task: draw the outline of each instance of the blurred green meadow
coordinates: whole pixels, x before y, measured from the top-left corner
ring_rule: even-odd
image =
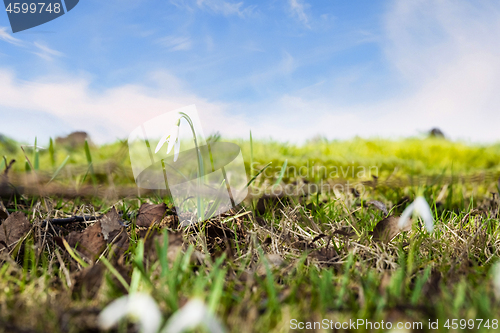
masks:
[[[432,137],[418,137],[394,140],[357,138],[349,140],[331,141],[319,138],[298,146],[270,140],[232,140],[242,148],[249,179],[256,177],[249,186],[251,196],[236,209],[187,228],[179,227],[171,199],[163,192],[138,193],[135,188],[126,141],[99,146],[83,142],[77,145],[45,144],[26,143],[22,150],[19,143],[2,136],[0,141],[1,169],[12,165],[3,178],[2,189],[17,189],[2,193],[0,237],[0,332],[105,332],[98,324],[99,313],[111,302],[122,296],[137,293],[149,294],[158,305],[165,323],[191,299],[200,299],[229,332],[327,332],[383,332],[403,322],[400,332],[499,331],[500,307],[500,276],[495,270],[500,248],[499,198],[500,144],[473,144]],[[405,231],[396,226],[399,216],[420,195],[429,203],[435,230],[429,233],[416,215]],[[307,191],[300,195],[285,195],[283,189],[322,183],[342,183],[363,184],[362,192],[344,189]],[[140,332],[137,320],[129,318],[112,327],[112,332]],[[341,324],[360,320],[364,323],[354,327]],[[101,235],[120,231],[104,241]],[[117,188],[133,189],[125,194]],[[373,172],[358,173],[364,168]],[[92,190],[83,194],[83,187]]]
[[[500,144],[475,144],[458,141],[452,141],[437,137],[415,137],[395,140],[383,139],[368,139],[356,138],[348,140],[329,140],[320,138],[298,145],[269,140],[252,140],[254,169],[272,162],[269,171],[273,173],[279,172],[284,160],[288,160],[287,167],[316,166],[345,168],[352,166],[377,167],[380,177],[388,176],[395,172],[400,175],[467,175],[484,172],[500,172]],[[44,143],[39,145],[39,170],[46,172],[54,171],[69,157],[65,165],[83,166],[88,162],[83,144],[77,147]],[[131,173],[126,140],[100,146],[90,145],[90,150],[93,163],[97,164],[112,161]],[[18,162],[13,167],[14,171],[21,172],[27,170],[25,154],[30,159],[35,159],[34,142],[26,143],[25,152],[20,149],[20,144],[4,136],[0,141],[0,152],[7,160],[15,158]],[[238,144],[242,149],[247,169],[250,170],[251,156],[251,147],[250,140],[226,140]],[[345,172],[345,178],[353,177],[351,172]],[[127,179],[133,181],[133,177]],[[342,176],[341,170],[338,175]]]

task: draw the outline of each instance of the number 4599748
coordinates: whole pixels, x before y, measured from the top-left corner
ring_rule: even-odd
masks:
[[[477,329],[481,328],[494,329],[498,329],[499,324],[497,319],[488,320],[490,319],[485,320],[481,319],[468,319],[470,320],[462,319],[448,319],[444,325],[445,328],[457,330],[460,326],[460,329]]]
[[[47,3],[9,3],[5,10],[9,13],[16,13],[14,14],[21,13],[38,13],[47,12],[52,13],[52,12],[56,13],[60,13],[61,9],[61,3],[53,3],[55,4],[50,3],[46,4]]]

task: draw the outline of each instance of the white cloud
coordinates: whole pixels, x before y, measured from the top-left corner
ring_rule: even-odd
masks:
[[[321,133],[330,138],[348,138],[355,135],[391,137],[415,135],[439,126],[449,137],[477,141],[500,141],[500,117],[500,6],[495,3],[474,3],[459,1],[438,1],[424,0],[410,2],[395,1],[385,18],[385,38],[382,45],[389,63],[395,70],[394,79],[401,83],[401,89],[392,96],[369,102],[351,100],[347,106],[325,93],[325,88],[321,89],[322,95],[315,94],[314,89],[287,93],[278,101],[269,106],[261,106],[261,110],[269,110],[268,114],[257,121],[265,131],[280,139],[296,141]],[[332,97],[338,93],[333,86]]]
[[[25,52],[30,52],[38,56],[47,61],[52,61],[54,57],[59,57],[64,55],[64,54],[49,47],[43,42],[26,42],[14,37],[8,32],[6,27],[0,27],[0,40],[2,40],[16,46],[22,47],[27,51]]]
[[[21,81],[11,72],[0,70],[0,117],[15,112],[21,116],[29,111],[56,117],[67,125],[67,131],[81,129],[89,131],[98,143],[125,137],[137,125],[160,114],[191,104],[196,104],[207,135],[218,130],[225,136],[247,138],[249,129],[257,137],[300,142],[319,133],[331,138],[349,138],[355,136],[410,136],[437,126],[453,138],[470,138],[476,141],[499,141],[500,103],[500,6],[456,1],[422,1],[416,2],[394,2],[384,20],[385,30],[381,43],[389,65],[393,66],[393,74],[403,88],[391,96],[368,103],[354,100],[348,105],[331,97],[325,90],[328,82],[299,91],[291,91],[272,101],[258,101],[252,104],[225,103],[206,99],[191,92],[176,78],[167,72],[157,71],[142,82],[96,90],[92,89],[89,79],[68,76]],[[248,78],[254,85],[293,73],[297,65],[293,57],[285,52],[280,62],[269,70]],[[31,126],[33,137],[44,130],[35,119],[18,118],[22,120],[4,123],[3,129]],[[332,97],[338,92],[332,89]],[[313,94],[320,90],[323,95]]]
[[[181,36],[167,36],[169,37],[165,37],[158,40],[158,43],[166,47],[171,51],[183,51],[190,50],[192,47],[192,42],[190,38],[189,37]]]
[[[9,33],[7,32],[8,28],[4,27],[0,27],[0,40],[2,40],[11,44],[18,46],[23,46],[23,41],[20,40],[14,37]]]
[[[48,61],[52,61],[54,57],[59,57],[64,55],[64,54],[60,52],[50,48],[46,45],[40,42],[34,42],[33,44],[36,48],[36,49],[33,53],[44,59]]]
[[[225,16],[237,15],[242,17],[247,16],[251,14],[255,7],[253,6],[243,7],[243,2],[230,2],[222,0],[196,0],[197,6],[202,9],[207,9],[215,13],[221,14]]]
[[[119,138],[125,138],[139,124],[166,112],[191,104],[196,104],[203,123],[203,128],[206,135],[219,130],[224,135],[237,137],[241,129],[248,125],[239,116],[227,114],[228,106],[221,103],[210,102],[185,90],[177,79],[166,72],[158,71],[148,77],[146,84],[135,84],[118,86],[96,91],[90,87],[91,82],[86,79],[67,76],[34,79],[30,81],[20,80],[13,73],[6,70],[0,70],[0,115],[3,119],[3,133],[25,141],[32,141],[35,136],[48,138],[48,136],[61,135],[76,130],[84,130],[89,132],[94,141],[99,143],[113,141]],[[45,133],[44,127],[40,125],[39,117],[24,117],[27,113],[55,117],[67,126],[58,133]],[[24,132],[32,133],[32,137],[19,137],[20,128]]]
[[[310,6],[306,3],[302,3],[301,0],[289,0],[288,3],[289,1],[290,10],[293,16],[294,16],[307,27],[310,28],[309,24],[309,20],[307,15],[305,12],[306,8]]]

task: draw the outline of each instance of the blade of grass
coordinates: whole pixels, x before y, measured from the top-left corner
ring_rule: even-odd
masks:
[[[97,182],[93,166],[92,158],[88,142],[86,139],[84,147],[87,161],[89,168],[89,170],[94,187],[95,186],[97,185]]]
[[[415,305],[418,301],[422,294],[421,292],[425,283],[427,282],[430,276],[432,266],[427,266],[423,274],[418,277],[416,281],[414,290],[410,299],[411,304]]]
[[[54,168],[55,166],[55,152],[54,143],[52,138],[50,138],[49,145],[49,153],[52,167]]]
[[[208,306],[209,310],[213,313],[215,313],[220,302],[223,292],[223,288],[225,280],[224,279],[226,273],[224,269],[220,269],[220,267],[217,267],[213,270],[217,271],[215,281],[212,286],[212,290],[209,299]]]
[[[263,264],[265,268],[266,273],[265,280],[265,286],[268,296],[268,307],[272,313],[279,310],[279,304],[276,287],[275,286],[273,274],[269,263],[264,254],[263,250],[260,247],[258,250]]]
[[[123,277],[113,266],[105,257],[102,257],[100,260],[117,279],[124,287],[128,292],[130,289],[130,287]]]
[[[286,158],[282,166],[278,179],[277,178],[275,185],[274,183],[273,189],[275,189],[281,182],[285,173],[287,166],[287,160]]]
[[[240,217],[243,216],[247,215],[251,213],[251,211],[246,211],[248,212],[244,212],[227,218],[221,221],[221,223],[225,223]]]
[[[62,238],[63,244],[65,248],[73,259],[79,263],[82,267],[88,267],[89,265],[78,256],[76,254],[71,247],[64,238]]]
[[[38,171],[39,169],[39,151],[37,145],[37,137],[35,137],[34,148],[33,147],[34,151],[34,170]]]
[[[50,182],[56,178],[59,173],[69,160],[70,156],[68,155],[58,168],[54,173],[52,177],[47,184],[51,183]]]
[[[254,174],[253,165],[254,160],[253,157],[253,142],[252,133],[250,129],[250,178],[253,179],[253,172]]]
[[[245,188],[248,188],[262,172],[269,167],[272,163],[273,162],[269,162],[266,166],[259,171],[247,184]]]

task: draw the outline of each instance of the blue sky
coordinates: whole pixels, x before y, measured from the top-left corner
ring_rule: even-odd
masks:
[[[252,1],[197,0],[191,1],[83,0],[70,12],[46,24],[15,34],[10,30],[7,14],[0,14],[0,100],[1,132],[22,141],[32,141],[36,135],[42,140],[76,130],[87,130],[98,143],[126,137],[138,124],[165,112],[196,103],[206,134],[217,131],[228,137],[247,137],[250,128],[256,137],[300,142],[319,134],[329,138],[413,136],[437,126],[452,138],[483,142],[500,141],[500,93],[500,4],[495,1],[474,2],[460,1],[310,1],[298,0]]]

